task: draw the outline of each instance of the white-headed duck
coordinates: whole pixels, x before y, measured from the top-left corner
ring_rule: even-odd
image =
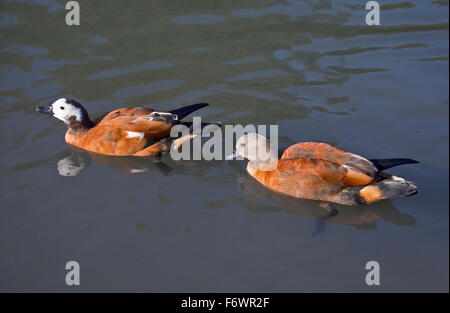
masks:
[[[200,103],[187,106],[168,112],[158,112],[154,109],[137,107],[133,108],[122,108],[116,109],[95,119],[91,120],[86,109],[81,104],[74,100],[62,98],[47,106],[39,106],[35,109],[41,113],[49,114],[64,122],[68,128],[65,137],[67,143],[91,152],[115,156],[144,156],[157,155],[169,149],[168,143],[160,139],[169,137],[172,126],[180,123],[180,120],[191,113],[208,105],[207,103]]]

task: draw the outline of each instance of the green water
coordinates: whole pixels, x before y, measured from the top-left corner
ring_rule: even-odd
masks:
[[[81,1],[81,26],[65,25],[65,1],[43,0],[0,0],[0,291],[213,291],[217,292],[382,291],[448,291],[448,178],[449,30],[448,1],[381,1],[381,26],[365,26],[365,1],[107,1]],[[421,164],[398,167],[392,172],[419,184],[418,195],[362,207],[338,207],[338,215],[323,221],[326,212],[316,202],[278,198],[256,183],[245,173],[245,161],[174,161],[166,154],[160,160],[98,157],[70,149],[64,142],[65,125],[35,112],[35,105],[49,104],[60,97],[71,97],[84,104],[92,116],[123,106],[146,106],[165,111],[196,102],[209,102],[210,106],[198,112],[204,120],[235,124],[278,124],[281,145],[304,141],[322,141],[371,158],[406,157],[420,160]],[[365,263],[375,259],[381,266],[381,286],[370,287],[365,284]],[[79,261],[81,269],[81,286],[65,286],[66,261]],[[64,175],[63,160],[73,165],[70,178]],[[145,169],[145,174],[129,175],[131,169]]]

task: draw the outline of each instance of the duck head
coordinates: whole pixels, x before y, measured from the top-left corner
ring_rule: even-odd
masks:
[[[244,135],[239,138],[236,144],[236,154],[241,155],[241,156],[250,160],[248,168],[259,169],[259,170],[270,171],[274,170],[277,166],[278,156],[277,147],[273,147],[268,139],[265,137],[256,133],[249,133]]]
[[[83,133],[93,127],[93,124],[90,119],[87,111],[81,104],[74,100],[64,98],[60,98],[52,104],[48,106],[37,106],[35,111],[42,113],[51,115],[56,118],[64,122],[72,133],[76,134]]]

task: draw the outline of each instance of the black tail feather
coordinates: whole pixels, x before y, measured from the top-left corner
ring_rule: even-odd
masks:
[[[208,103],[198,103],[196,104],[195,104],[187,106],[174,110],[170,111],[170,113],[175,114],[177,115],[179,120],[183,119],[183,118],[192,113],[200,109],[209,105]]]
[[[420,162],[412,159],[402,158],[392,158],[390,159],[371,159],[370,161],[374,164],[376,168],[380,171],[397,166],[405,164],[421,163]]]

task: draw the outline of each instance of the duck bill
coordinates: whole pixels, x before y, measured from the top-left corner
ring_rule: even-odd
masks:
[[[48,114],[52,115],[53,113],[53,109],[51,105],[49,106],[38,106],[36,107],[36,111],[44,114]]]

